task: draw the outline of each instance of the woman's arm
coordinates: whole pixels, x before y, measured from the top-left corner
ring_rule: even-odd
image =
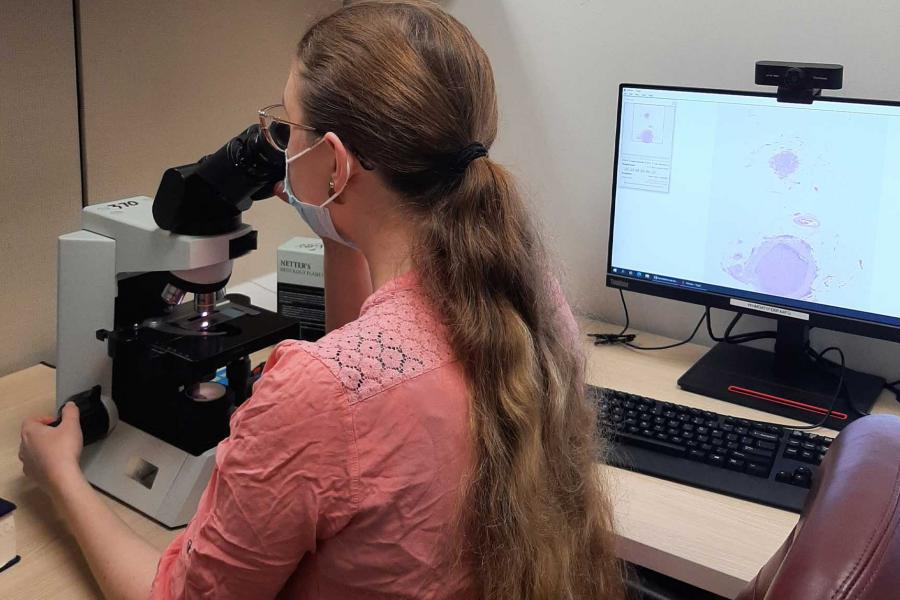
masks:
[[[81,548],[94,575],[105,597],[126,600],[148,598],[160,555],[158,551],[129,528],[117,517],[85,479],[79,467],[82,439],[78,409],[74,403],[67,403],[63,410],[61,423],[56,427],[48,427],[54,417],[31,418],[22,423],[19,457],[25,473],[50,495]]]
[[[323,239],[325,254],[324,263],[326,324],[326,333],[357,319],[364,301],[372,292],[372,286],[368,263],[364,255],[359,251],[328,239]]]
[[[117,517],[85,479],[81,471],[72,473],[66,480],[59,481],[51,494],[57,507],[76,539],[105,597],[113,599],[146,600],[149,596],[161,553],[131,530],[123,521]]]

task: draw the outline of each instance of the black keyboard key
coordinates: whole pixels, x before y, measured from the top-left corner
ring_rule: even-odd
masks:
[[[771,433],[755,430],[751,431],[750,435],[755,438],[770,442],[777,443],[779,439],[778,435]]]
[[[756,440],[756,446],[762,449],[774,451],[777,449],[777,444],[761,440]]]
[[[738,441],[739,437],[738,435],[733,433],[730,433],[725,436],[726,441],[730,442],[734,442]]]
[[[674,435],[668,440],[672,443],[677,445],[681,445],[685,443],[684,439],[677,435]]]
[[[645,448],[669,455],[674,456],[683,456],[686,450],[685,446],[653,439],[648,436],[638,436],[626,434],[621,434],[617,440],[622,443]]]
[[[714,453],[709,454],[707,458],[707,462],[712,465],[717,466],[723,466],[725,461],[725,455],[721,454],[713,452]]]
[[[768,461],[773,461],[775,452],[771,450],[762,449],[752,446],[748,445],[744,445],[739,448],[739,451],[748,455],[759,457]]]
[[[776,481],[784,483],[790,483],[792,474],[786,471],[780,471],[776,474],[775,479]]]
[[[753,462],[748,462],[746,472],[751,475],[758,477],[768,478],[769,474],[771,470],[771,466],[766,464],[759,463]]]
[[[745,466],[745,461],[732,458],[728,458],[725,462],[725,467],[729,469],[739,471],[743,471]]]
[[[693,460],[702,461],[706,458],[706,453],[701,450],[695,449],[690,449],[687,456]]]
[[[813,463],[816,455],[811,452],[807,450],[802,450],[799,457],[803,461],[809,463]]]
[[[737,435],[743,436],[747,435],[748,431],[749,430],[745,427],[736,427],[734,431]]]
[[[798,459],[799,451],[795,448],[789,447],[785,449],[784,453],[784,457],[788,458],[797,459]]]
[[[792,475],[790,482],[791,484],[796,485],[800,487],[809,488],[811,483],[809,479],[796,473]]]

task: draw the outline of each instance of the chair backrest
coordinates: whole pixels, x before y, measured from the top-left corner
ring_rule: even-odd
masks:
[[[808,498],[799,522],[783,545],[739,596],[738,600],[897,600],[900,596],[900,417],[879,415],[861,418],[845,428],[831,446]]]

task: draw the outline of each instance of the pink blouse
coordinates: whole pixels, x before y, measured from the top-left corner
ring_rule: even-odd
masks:
[[[274,350],[252,396],[231,418],[231,435],[217,446],[215,468],[192,521],[162,554],[152,591],[152,598],[265,599],[472,598],[472,570],[454,560],[458,545],[452,536],[461,483],[469,459],[468,390],[461,367],[452,354],[445,329],[424,296],[412,272],[384,285],[364,303],[359,319],[313,343],[293,341],[281,343]]]

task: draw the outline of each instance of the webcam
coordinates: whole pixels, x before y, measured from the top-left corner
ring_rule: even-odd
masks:
[[[777,97],[778,101],[811,104],[816,97],[820,96],[822,89],[842,89],[843,66],[836,64],[802,63],[771,61],[757,61],[754,82],[759,85],[770,85],[778,87]]]

